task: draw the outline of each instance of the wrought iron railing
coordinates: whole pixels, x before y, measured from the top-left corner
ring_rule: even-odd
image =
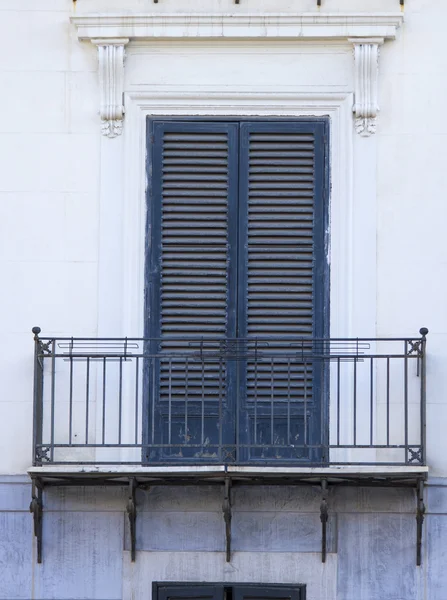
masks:
[[[327,466],[332,465],[425,465],[426,356],[426,329],[420,329],[421,337],[392,339],[298,339],[290,337],[262,339],[141,339],[41,338],[39,328],[35,328],[33,465],[57,464],[188,465],[206,464]]]

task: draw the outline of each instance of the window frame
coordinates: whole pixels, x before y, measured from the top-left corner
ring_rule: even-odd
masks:
[[[232,600],[236,600],[236,596],[235,591],[242,592],[242,599],[245,599],[245,592],[249,591],[266,590],[266,594],[263,599],[271,598],[271,600],[306,600],[306,594],[307,588],[306,584],[294,584],[250,583],[214,582],[162,582],[158,581],[152,583],[152,600],[169,600],[169,594],[162,599],[158,593],[164,588],[175,590],[179,593],[180,597],[183,595],[187,597],[188,587],[190,590],[202,588],[204,591],[214,588],[222,592],[221,597],[225,598],[225,590],[232,589]],[[275,589],[279,592],[292,592],[289,596],[274,595]]]

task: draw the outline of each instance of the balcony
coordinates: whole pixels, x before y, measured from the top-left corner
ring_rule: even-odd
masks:
[[[392,339],[298,339],[293,337],[236,339],[173,338],[153,339],[117,338],[100,339],[40,337],[40,329],[35,327],[33,467],[28,470],[32,480],[32,510],[37,541],[37,562],[42,562],[43,487],[63,485],[129,485],[127,506],[132,560],[136,560],[136,488],[154,485],[180,485],[215,484],[222,486],[227,561],[231,561],[232,486],[252,484],[290,485],[305,484],[321,487],[322,562],[326,560],[329,485],[356,485],[414,487],[416,491],[416,563],[421,564],[422,530],[425,510],[423,491],[428,469],[425,465],[426,355],[426,328],[420,330],[421,337]]]
[[[128,468],[168,473],[194,472],[289,473],[335,468],[344,473],[406,473],[425,470],[426,330],[421,328],[421,337],[393,339],[296,339],[289,337],[262,339],[146,339],[124,338],[93,339],[81,338],[43,338],[35,328],[33,466],[67,473],[80,466],[83,472]]]

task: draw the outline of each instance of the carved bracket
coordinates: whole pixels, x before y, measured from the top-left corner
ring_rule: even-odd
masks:
[[[376,126],[379,109],[378,102],[379,51],[380,45],[384,42],[384,38],[356,39],[350,39],[354,46],[355,76],[355,97],[353,109],[356,121],[355,126],[358,133],[363,136],[369,136],[376,132]]]
[[[102,134],[110,138],[113,138],[121,134],[124,115],[123,97],[124,87],[124,69],[125,45],[129,42],[129,38],[112,38],[104,39],[91,39],[98,49],[98,61],[100,92],[100,108],[101,128]]]

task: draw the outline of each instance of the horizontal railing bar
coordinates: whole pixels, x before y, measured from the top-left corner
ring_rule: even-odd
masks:
[[[64,353],[38,354],[38,358],[60,358],[65,360],[74,359],[95,359],[99,360],[104,359],[117,360],[122,359],[129,361],[133,358],[160,359],[166,360],[170,358],[185,359],[194,359],[199,362],[205,361],[218,363],[222,360],[234,360],[238,358],[241,360],[248,359],[261,361],[264,359],[276,358],[282,360],[289,358],[299,360],[302,356],[307,360],[331,360],[345,362],[356,359],[359,363],[364,359],[379,358],[401,359],[408,358],[409,360],[421,358],[417,355],[395,354],[385,354],[339,355],[334,354],[320,355],[295,353],[271,353],[261,352],[256,355],[252,354],[245,355],[228,353],[218,357],[213,355],[208,355],[205,353],[175,354],[167,353],[149,354],[142,353],[138,354],[122,353],[110,354],[88,353]]]
[[[221,449],[230,447],[246,449],[300,449],[304,450],[311,449],[337,449],[341,450],[346,449],[405,449],[417,447],[421,444],[395,445],[340,445],[312,444],[292,445],[270,444],[256,445],[231,443],[219,445],[219,443],[211,444],[205,446],[202,444],[157,444],[153,443],[139,444],[114,444],[107,443],[103,444],[43,444],[35,446],[38,448],[128,448],[132,449],[149,448],[168,449],[172,448],[187,449],[201,448],[202,449]]]
[[[176,341],[187,341],[202,342],[206,343],[220,341],[240,341],[258,342],[286,341],[303,342],[307,343],[312,342],[348,342],[352,343],[377,342],[414,342],[421,341],[423,337],[399,337],[395,338],[387,337],[370,338],[372,337],[360,338],[351,337],[343,338],[320,338],[288,336],[274,337],[218,338],[220,337],[184,336],[169,336],[167,335],[162,338],[150,338],[138,337],[132,338],[96,337],[39,337],[40,342],[67,342],[68,344],[74,342],[118,342],[122,343],[137,342]]]
[[[272,463],[271,459],[256,459],[248,464],[240,461],[234,461],[230,463],[223,463],[217,457],[214,462],[191,462],[185,463],[183,459],[174,459],[161,461],[151,464],[143,464],[143,466],[152,467],[163,467],[170,466],[192,468],[195,466],[243,466],[248,468],[260,466],[277,467],[293,467],[298,468],[303,467],[307,469],[316,468],[322,468],[326,469],[333,466],[370,467],[423,467],[424,465],[415,463],[411,464],[404,462],[393,462],[389,461],[379,462],[359,462],[353,463],[350,461],[331,461],[329,465],[322,462],[310,462],[306,459],[280,460]],[[99,466],[119,465],[122,466],[142,466],[141,461],[125,461],[121,462],[113,461],[98,461],[76,461],[69,462],[53,461],[47,466],[68,466],[73,465],[80,466],[84,465]],[[104,475],[105,477],[110,476],[119,476],[119,473],[114,472],[109,474],[103,474],[95,473],[95,476]],[[220,474],[212,474],[211,476],[215,477],[224,476],[224,471]],[[343,478],[343,472],[339,472],[338,475]],[[244,473],[235,473],[235,476],[240,476]],[[352,474],[349,473],[344,475],[347,477]],[[88,473],[84,476],[88,479]],[[368,474],[372,477],[372,473]],[[163,477],[162,473],[159,477]]]

